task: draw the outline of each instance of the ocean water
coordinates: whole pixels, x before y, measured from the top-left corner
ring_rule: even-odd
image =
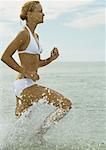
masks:
[[[106,92],[106,83],[105,76],[106,78],[105,69],[105,62],[63,62],[65,63],[59,62],[54,62],[47,66],[40,69],[39,71],[40,79],[38,82],[38,84],[51,88],[57,91],[65,96],[71,100],[73,104],[73,107],[67,115],[55,125],[51,127],[48,132],[44,136],[44,142],[40,143],[38,138],[36,136],[36,130],[42,122],[47,115],[55,109],[54,107],[45,103],[40,102],[34,105],[30,108],[28,112],[24,113],[20,119],[16,119],[15,114],[14,116],[15,110],[15,97],[13,89],[13,83],[15,79],[17,73],[11,69],[1,62],[0,65],[0,150],[61,150],[105,150],[106,148]],[[32,111],[30,114],[30,109]]]

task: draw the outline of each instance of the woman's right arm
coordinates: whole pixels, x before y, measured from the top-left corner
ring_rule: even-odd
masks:
[[[1,60],[11,68],[18,72],[23,74],[24,73],[24,69],[20,66],[19,66],[15,60],[14,60],[12,56],[16,51],[18,49],[25,43],[25,38],[23,38],[25,34],[25,31],[21,31],[16,37],[8,46],[3,54],[1,58]]]
[[[35,72],[24,70],[24,68],[23,68],[17,64],[17,62],[13,59],[12,55],[13,57],[13,55],[16,51],[16,50],[20,49],[21,46],[26,43],[26,39],[25,37],[27,36],[25,31],[21,31],[16,37],[8,46],[3,54],[3,57],[2,55],[1,60],[11,68],[16,71],[22,74],[27,77],[32,79],[34,81],[39,80],[39,75],[34,71]]]

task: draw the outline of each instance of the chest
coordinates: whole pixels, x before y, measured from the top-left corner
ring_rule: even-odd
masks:
[[[25,37],[25,43],[22,44],[20,48],[21,51],[26,50],[30,44],[31,49],[34,49],[32,50],[36,49],[36,50],[40,48],[39,39],[38,41],[37,37],[31,38],[30,36],[26,36],[28,37]]]

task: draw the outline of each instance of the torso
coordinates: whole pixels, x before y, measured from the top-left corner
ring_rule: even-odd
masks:
[[[22,64],[20,64],[25,70],[29,71],[33,71],[37,72],[39,64],[39,54],[32,54],[24,53],[20,53],[19,55],[20,63]],[[24,28],[26,35],[25,37],[24,35],[25,40],[25,44],[22,45],[18,51],[22,51],[26,49],[27,48],[30,41],[30,39],[28,31],[25,29]],[[17,79],[21,79],[25,77],[23,75],[19,73]]]

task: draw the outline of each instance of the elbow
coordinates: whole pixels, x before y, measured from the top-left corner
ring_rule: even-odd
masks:
[[[5,63],[7,63],[8,57],[9,56],[4,55],[1,57],[1,61]]]
[[[6,57],[4,55],[1,57],[1,61],[5,62],[6,61]]]
[[[4,62],[4,57],[2,56],[0,59],[2,59],[0,60]]]

